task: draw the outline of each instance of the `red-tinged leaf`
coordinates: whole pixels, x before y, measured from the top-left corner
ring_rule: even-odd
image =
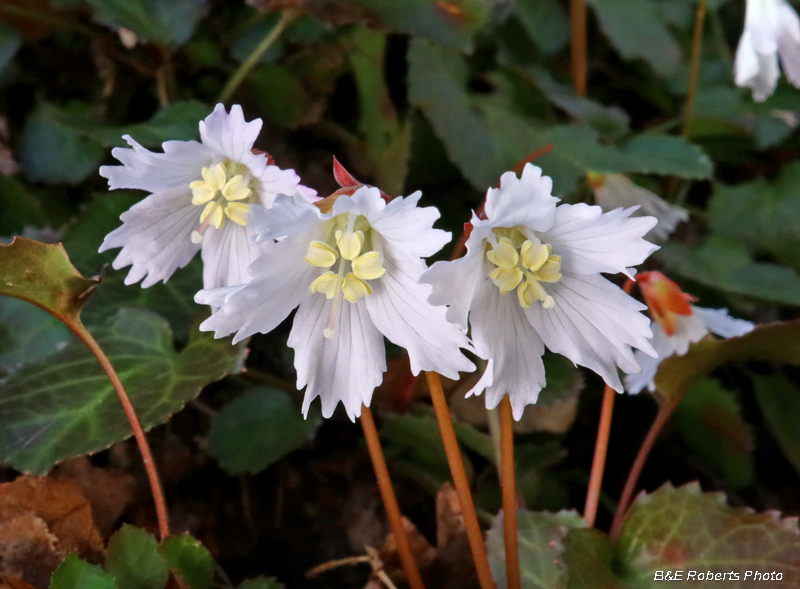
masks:
[[[334,155],[333,160],[333,171],[334,177],[338,184],[343,188],[347,188],[362,185],[362,183],[355,179],[344,167]]]
[[[27,301],[44,309],[60,319],[76,320],[81,310],[100,281],[83,277],[73,266],[62,244],[46,244],[23,237],[15,237],[11,244],[0,244],[0,294]]]
[[[753,572],[780,574],[779,586],[800,587],[800,531],[796,518],[782,519],[777,512],[755,513],[752,509],[729,507],[723,493],[703,493],[696,482],[676,489],[668,483],[653,493],[640,495],[628,513],[617,544],[617,560],[622,566],[624,578],[633,587],[650,587],[658,571],[683,571],[682,577],[687,587],[707,586],[697,582],[708,580],[722,581],[722,576],[738,572],[739,578],[727,576],[724,580],[732,586],[755,586]],[[751,576],[744,578],[749,570]]]

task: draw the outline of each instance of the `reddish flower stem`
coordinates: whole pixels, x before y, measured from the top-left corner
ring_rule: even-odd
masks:
[[[593,527],[595,522],[601,489],[606,459],[616,392],[606,384],[604,394],[593,460],[584,511],[584,517],[589,527]],[[627,279],[623,289],[626,293],[630,294],[634,283],[631,279]]]
[[[521,578],[519,556],[517,516],[517,499],[515,475],[513,416],[510,397],[506,394],[501,401],[499,409],[501,428],[501,477],[503,512],[506,572],[507,584],[509,589],[521,589]]]
[[[389,474],[384,455],[382,451],[378,434],[371,411],[368,406],[363,405],[360,421],[365,437],[382,498],[404,570],[411,589],[425,589],[413,553]]]
[[[586,9],[585,0],[570,0],[571,26],[571,53],[573,82],[576,93],[580,96],[586,96],[587,78],[587,38]]]
[[[432,372],[426,372],[426,376],[437,419],[456,491],[463,517],[469,543],[476,568],[481,589],[495,589],[495,584],[491,573],[480,527],[477,517],[466,473],[439,375]]]
[[[615,513],[610,532],[611,539],[615,541],[619,536],[624,519],[633,497],[640,474],[648,456],[657,438],[676,406],[674,402],[665,401],[661,406],[642,444],[627,478],[619,504]]]
[[[617,392],[606,384],[604,394],[592,466],[584,511],[584,517],[589,527],[593,527],[595,522],[601,489],[610,433],[614,402]]]
[[[134,407],[112,364],[102,349],[80,320],[61,316],[60,319],[71,329],[93,354],[107,375],[118,396],[131,427],[140,451],[151,489],[156,510],[160,534],[162,541],[170,536],[170,532],[167,508],[165,499],[158,472],[146,436]]]

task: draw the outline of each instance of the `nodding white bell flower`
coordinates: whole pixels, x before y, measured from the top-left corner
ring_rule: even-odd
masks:
[[[737,86],[752,88],[754,101],[763,101],[773,93],[780,75],[779,58],[788,79],[796,87],[800,87],[800,19],[792,6],[785,0],[747,0],[744,29],[737,48],[734,67],[735,82]]]
[[[254,203],[269,208],[278,194],[294,194],[313,201],[316,192],[301,185],[299,176],[291,169],[284,170],[270,163],[266,154],[253,154],[252,148],[262,126],[260,118],[246,123],[241,107],[235,104],[228,113],[222,104],[218,104],[212,113],[199,124],[201,141],[168,141],[163,143],[163,153],[148,151],[129,136],[124,136],[131,148],[115,148],[112,153],[122,166],[101,166],[100,174],[109,180],[109,189],[132,188],[152,193],[120,216],[124,224],[106,236],[99,251],[122,248],[112,265],[116,269],[132,266],[124,282],[130,285],[141,280],[144,288],[168,279],[176,269],[186,266],[198,251],[202,250],[204,287],[209,288],[245,283],[249,278],[246,269],[264,248],[252,244],[253,231],[247,220],[250,208]]]
[[[374,389],[381,383],[386,369],[384,337],[408,351],[412,372],[436,371],[450,378],[458,378],[458,372],[476,369],[458,348],[471,349],[467,337],[445,318],[446,309],[426,303],[430,287],[418,283],[418,277],[427,268],[422,258],[435,254],[451,238],[449,233],[431,228],[439,213],[435,207],[417,207],[421,192],[386,202],[377,188],[364,186],[340,191],[315,205],[282,195],[275,200],[271,211],[254,205],[250,220],[262,241],[288,236],[280,241],[267,243],[265,253],[250,266],[252,280],[245,286],[200,291],[194,300],[220,308],[199,327],[220,337],[236,332],[234,343],[252,335],[272,331],[297,307],[288,343],[294,350],[298,389],[307,386],[302,410],[306,415],[313,399],[320,396],[323,416],[330,418],[340,400],[353,421],[361,413],[362,403],[369,406]]]
[[[670,204],[654,193],[633,183],[629,178],[621,174],[603,174],[590,172],[586,175],[595,195],[595,203],[605,211],[609,211],[622,207],[641,207],[631,215],[636,217],[649,215],[655,217],[658,221],[657,225],[644,236],[646,240],[665,241],[675,229],[679,223],[688,220],[689,214],[685,209]]]
[[[750,322],[730,317],[726,309],[711,309],[698,307],[691,304],[696,298],[681,291],[678,285],[659,272],[652,271],[642,273],[637,276],[637,283],[644,297],[653,320],[653,338],[651,342],[658,355],[655,359],[636,351],[636,357],[642,367],[642,372],[638,374],[630,374],[625,377],[625,390],[634,395],[646,387],[651,392],[655,391],[655,378],[659,365],[664,359],[674,355],[682,355],[687,352],[691,344],[699,341],[711,333],[727,338],[741,336],[751,331],[755,326]]]
[[[631,266],[641,263],[657,247],[641,238],[657,223],[653,217],[630,218],[635,209],[618,209],[604,214],[600,206],[557,204],[558,199],[551,195],[552,181],[537,166],[526,164],[520,179],[512,171],[502,175],[500,187],[487,191],[484,220],[473,214],[466,256],[452,262],[436,262],[420,279],[434,287],[428,300],[435,305],[449,305],[446,317],[466,330],[471,324],[471,338],[477,354],[488,360],[486,371],[468,395],[486,392],[486,407],[495,408],[505,394],[509,393],[515,419],[519,420],[527,404],[535,403],[546,380],[542,357],[545,347],[597,372],[612,387],[622,392],[617,366],[626,372],[639,372],[632,346],[654,355],[648,318],[639,312],[646,308],[600,274],[623,273],[631,277]]]

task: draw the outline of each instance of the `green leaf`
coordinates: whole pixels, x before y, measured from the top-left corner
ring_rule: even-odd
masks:
[[[530,38],[545,55],[552,55],[561,51],[569,41],[569,17],[561,4],[555,0],[517,0],[514,6],[515,13]]]
[[[214,570],[214,561],[210,553],[198,540],[187,534],[169,537],[158,547],[158,552],[164,560],[172,573],[181,578],[190,589],[210,589],[213,580]]]
[[[755,395],[765,421],[777,443],[786,458],[792,465],[800,474],[800,429],[797,424],[797,417],[800,413],[800,388],[790,379],[782,375],[772,375],[770,376],[758,376],[753,379]]]
[[[41,109],[47,116],[58,124],[81,136],[94,141],[105,147],[127,146],[127,142],[123,139],[123,135],[130,135],[145,147],[159,148],[163,142],[170,140],[195,140],[199,134],[199,121],[205,118],[211,111],[210,107],[195,101],[183,101],[170,104],[157,111],[148,121],[126,125],[112,125],[100,119],[89,105],[74,103],[66,107],[60,107],[45,104]]]
[[[247,580],[240,585],[238,589],[285,589],[285,585],[274,578],[258,577],[258,578]]]
[[[572,362],[565,357],[554,353],[546,352],[542,357],[547,377],[547,383],[540,393],[536,406],[550,406],[574,397],[578,395],[583,387],[584,381],[582,373]]]
[[[601,28],[622,57],[629,60],[642,59],[649,63],[660,75],[668,75],[677,68],[681,59],[681,49],[669,31],[658,12],[658,3],[648,0],[589,0],[598,19]]]
[[[782,584],[788,587],[800,584],[800,533],[796,518],[781,519],[776,512],[758,514],[747,508],[731,508],[726,503],[725,496],[720,493],[702,493],[697,482],[676,489],[667,483],[652,494],[641,494],[628,512],[617,543],[617,555],[626,581],[634,588],[652,588],[656,570],[683,570],[687,586],[701,586],[687,576],[691,570],[696,573],[728,573],[732,571],[740,573],[741,586],[749,586],[744,576],[746,571],[774,571],[782,574]]]
[[[719,473],[731,488],[736,489],[746,486],[752,482],[754,471],[753,448],[754,444],[752,426],[742,417],[742,410],[733,393],[723,388],[717,380],[703,379],[696,384],[680,403],[674,413],[673,419],[678,431],[685,442],[703,461]]]
[[[459,53],[416,39],[412,39],[408,57],[409,67],[408,77],[409,101],[423,112],[444,145],[450,159],[460,170],[466,179],[479,189],[495,185],[502,170],[497,164],[492,138],[486,123],[474,107],[470,96],[467,92],[468,70],[463,58]],[[517,161],[532,151],[536,146],[515,157]]]
[[[411,125],[400,121],[387,88],[384,67],[386,48],[386,35],[363,26],[358,26],[350,29],[338,39],[352,71],[358,95],[359,113],[359,131],[364,140],[359,150],[362,156],[369,164],[379,186],[389,194],[398,194],[402,193],[408,165],[411,141]]]
[[[760,250],[768,252],[784,263],[800,268],[800,201],[797,197],[797,187],[800,182],[800,163],[791,162],[782,167],[777,179],[768,182],[761,178],[734,186],[717,184],[709,206],[710,227],[714,233],[745,242]]]
[[[755,360],[774,361],[800,365],[800,320],[761,324],[745,335],[726,339],[717,339],[710,337],[693,344],[685,355],[669,357],[660,363],[655,380],[656,387],[662,398],[670,402],[679,402],[696,383],[721,365],[728,363]]]
[[[629,130],[630,119],[625,111],[615,106],[606,106],[575,93],[571,86],[557,81],[544,69],[538,68],[529,71],[530,79],[536,86],[550,101],[575,119],[586,123],[605,136],[616,137],[625,133]]]
[[[312,106],[312,99],[300,80],[284,65],[276,64],[259,67],[249,74],[246,81],[258,101],[260,107],[266,117],[275,124],[281,127],[289,129],[299,127],[308,116]]]
[[[94,10],[94,18],[99,22],[114,29],[121,28],[129,29],[144,39],[173,46],[180,46],[190,38],[197,23],[206,11],[207,0],[85,0]]]
[[[59,460],[101,450],[131,435],[130,427],[108,378],[86,347],[76,341],[43,362],[25,366],[3,382],[0,392],[0,460],[20,470],[44,474]],[[148,429],[164,422],[198,394],[203,386],[239,369],[241,361],[241,347],[230,345],[229,340],[214,340],[211,334],[195,332],[184,349],[177,353],[172,346],[172,335],[166,321],[151,313],[129,309],[121,311],[105,328],[96,330],[95,337],[117,371],[136,409],[143,427]]]
[[[32,181],[51,185],[62,184],[78,184],[91,174],[96,174],[98,166],[104,156],[104,150],[98,143],[81,135],[58,121],[52,108],[47,105],[42,105],[27,119],[19,145],[20,161],[25,175]]]
[[[249,391],[227,404],[212,421],[208,436],[210,453],[229,474],[257,473],[282,459],[290,453],[312,439],[322,421],[317,414],[305,420],[299,408],[287,393],[272,388],[258,388]]]
[[[700,147],[689,143],[683,137],[652,134],[645,134],[637,137],[625,143],[620,150],[625,157],[627,172],[636,172],[648,174],[673,175],[681,178],[694,179],[701,179],[710,178],[713,174],[713,163]]]
[[[202,288],[202,261],[198,255],[188,265],[177,272],[165,283],[159,283],[145,289],[123,284],[129,268],[116,271],[109,266],[118,253],[118,249],[98,254],[97,247],[106,235],[120,225],[119,216],[142,199],[143,193],[135,191],[118,190],[94,198],[84,207],[76,221],[69,225],[63,237],[63,242],[75,267],[87,274],[107,272],[88,305],[82,310],[82,321],[89,326],[104,324],[123,306],[154,311],[167,318],[177,338],[184,341],[188,336],[189,328],[204,310],[193,302],[194,294]]]
[[[50,589],[117,589],[114,577],[110,574],[105,572],[100,566],[87,563],[79,559],[76,554],[72,554],[63,562],[53,574],[50,585]]]
[[[9,64],[22,44],[22,36],[16,28],[5,23],[0,23],[0,73]]]
[[[33,194],[18,180],[11,176],[0,175],[0,210],[4,211],[0,219],[0,236],[19,235],[27,226],[44,227],[48,222],[39,199]]]
[[[72,265],[62,245],[52,245],[17,236],[11,244],[0,244],[0,275],[4,279],[0,283],[0,294],[26,301],[42,308],[59,318],[77,319],[81,310],[99,281],[82,277]]]
[[[158,543],[154,537],[142,529],[124,523],[122,527],[109,540],[106,555],[106,569],[116,577],[117,589],[162,589],[166,584],[169,577],[169,570],[158,553]]]
[[[519,556],[523,589],[554,589],[566,586],[568,574],[563,558],[564,540],[571,529],[586,527],[586,521],[575,511],[565,511],[554,513],[517,510],[519,546]],[[494,520],[488,533],[486,543],[489,561],[498,589],[507,589],[503,529],[503,515],[501,512]]]
[[[400,32],[421,36],[440,44],[454,47],[470,53],[474,43],[473,38],[488,22],[491,16],[491,3],[484,0],[449,0],[445,1],[425,0],[407,0],[400,2],[393,0],[352,0],[390,28]]]
[[[56,318],[43,310],[26,302],[6,297],[0,297],[0,372],[10,373],[29,363],[39,361],[61,349],[71,340],[71,333],[68,327]]]
[[[800,305],[800,275],[790,268],[766,262],[754,262],[752,255],[746,246],[739,241],[721,236],[712,236],[699,245],[692,247],[674,242],[668,242],[657,252],[656,257],[672,270],[698,283],[730,293],[786,305]]]
[[[568,582],[565,589],[625,589],[620,581],[613,572],[614,548],[607,536],[598,530],[589,528],[577,529],[573,528],[569,530],[563,542],[564,546],[563,558],[568,571]]]

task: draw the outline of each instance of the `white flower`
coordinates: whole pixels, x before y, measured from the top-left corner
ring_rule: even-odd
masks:
[[[316,192],[298,184],[300,179],[293,170],[283,170],[269,163],[266,155],[252,153],[252,147],[262,127],[261,119],[245,122],[241,106],[233,105],[229,115],[222,104],[218,104],[211,115],[199,123],[201,141],[168,141],[163,144],[163,153],[150,152],[130,137],[124,136],[131,148],[115,148],[111,153],[124,165],[100,167],[100,174],[109,180],[109,189],[131,188],[152,193],[120,216],[123,225],[106,236],[99,250],[122,248],[112,265],[116,269],[132,266],[124,282],[130,285],[141,280],[145,288],[170,277],[175,270],[188,264],[198,250],[202,250],[204,287],[209,288],[245,283],[249,278],[246,268],[264,248],[251,243],[254,233],[247,220],[250,206],[257,203],[269,209],[277,194],[298,194],[307,199],[313,199]]]
[[[422,258],[435,254],[449,239],[449,233],[431,228],[440,213],[434,207],[418,208],[420,193],[393,199],[387,204],[377,188],[363,186],[350,195],[340,194],[331,205],[332,196],[316,205],[283,196],[277,197],[270,212],[255,205],[250,219],[264,241],[288,234],[285,239],[267,244],[264,254],[251,265],[252,282],[244,286],[201,291],[194,300],[221,308],[199,327],[220,337],[236,332],[235,343],[258,332],[267,334],[299,306],[287,344],[294,349],[298,389],[307,385],[303,409],[306,414],[313,399],[321,397],[323,416],[330,417],[341,400],[351,420],[360,415],[362,404],[369,405],[374,389],[381,383],[386,366],[383,336],[408,351],[412,372],[436,371],[450,378],[458,378],[458,371],[473,371],[475,367],[458,348],[469,348],[467,337],[445,319],[445,309],[426,303],[430,288],[417,282],[426,266]]]
[[[680,222],[686,221],[689,217],[688,212],[684,209],[670,204],[654,193],[633,183],[629,178],[621,174],[601,174],[590,172],[587,176],[595,195],[595,202],[605,211],[610,211],[622,207],[641,207],[631,216],[635,217],[649,215],[655,217],[659,223],[643,237],[648,240],[659,241],[665,241],[674,230]]]
[[[599,274],[604,273],[633,273],[629,267],[640,263],[657,248],[641,237],[657,223],[653,217],[631,218],[632,209],[603,213],[600,207],[583,204],[556,206],[558,199],[551,196],[552,182],[537,166],[527,164],[519,180],[511,171],[502,176],[500,189],[489,189],[485,205],[486,220],[473,216],[467,256],[452,262],[437,262],[420,279],[434,287],[429,301],[435,305],[449,305],[447,318],[465,329],[471,324],[471,338],[478,354],[488,360],[486,372],[469,394],[487,392],[486,405],[493,409],[508,392],[516,420],[520,419],[526,404],[535,403],[546,380],[541,358],[545,347],[597,372],[612,387],[622,392],[617,366],[627,373],[640,371],[631,346],[655,355],[648,341],[651,336],[648,318],[640,313],[645,307]]]
[[[625,376],[625,390],[632,394],[638,393],[646,386],[651,393],[656,390],[654,381],[660,363],[669,356],[686,354],[691,344],[699,341],[711,333],[727,338],[744,335],[753,329],[754,325],[750,322],[729,317],[727,309],[710,309],[698,307],[691,304],[694,298],[681,291],[678,285],[659,272],[646,272],[637,276],[637,282],[644,296],[654,320],[652,326],[653,334],[652,345],[658,354],[656,358],[648,357],[640,352],[635,354],[642,368],[642,373]]]
[[[796,12],[786,0],[747,0],[744,29],[736,52],[734,68],[736,86],[752,88],[754,101],[763,101],[773,93],[780,75],[779,58],[788,79],[796,87],[800,87],[800,20]]]

